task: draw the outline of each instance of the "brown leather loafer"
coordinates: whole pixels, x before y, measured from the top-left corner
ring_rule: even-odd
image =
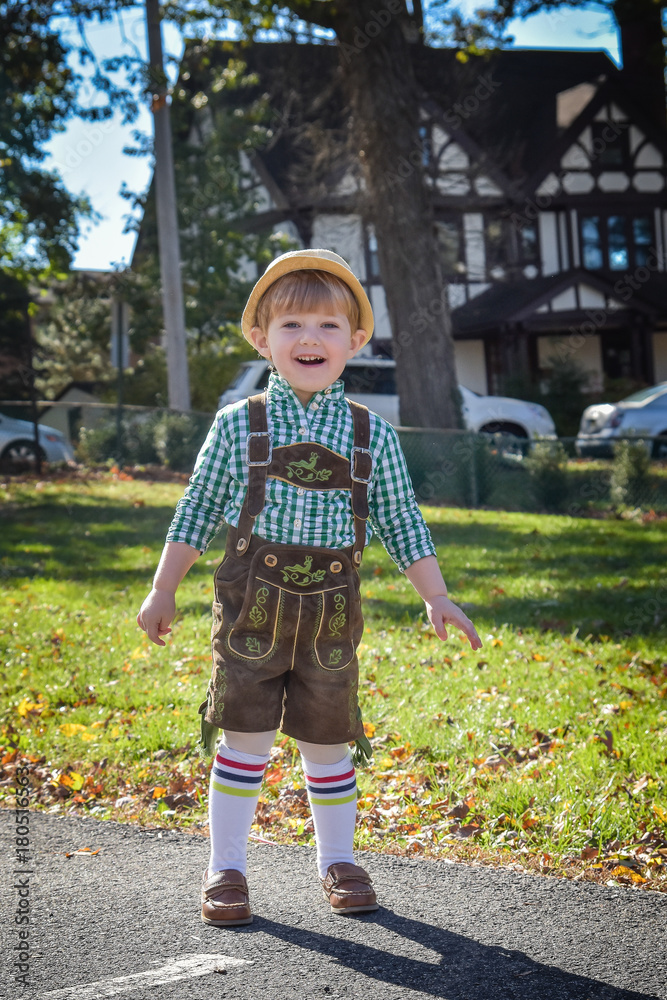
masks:
[[[328,867],[326,877],[320,880],[325,898],[329,901],[332,912],[339,914],[347,914],[373,911],[378,909],[378,905],[375,892],[372,887],[372,880],[366,871],[359,866],[349,863],[337,863]]]
[[[205,923],[217,926],[233,926],[253,923],[253,917],[250,909],[248,888],[246,879],[238,870],[230,869],[216,872],[209,877],[204,873],[201,896],[202,902],[201,920]]]

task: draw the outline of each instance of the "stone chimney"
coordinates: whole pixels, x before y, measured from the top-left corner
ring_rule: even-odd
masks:
[[[665,77],[665,54],[663,45],[662,8],[658,0],[614,0],[613,11],[619,27],[622,61],[621,77],[625,88],[632,95],[634,102],[647,113],[655,124],[664,130],[666,123]]]

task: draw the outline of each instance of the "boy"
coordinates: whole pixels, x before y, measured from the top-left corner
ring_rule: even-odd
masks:
[[[224,730],[211,771],[209,808],[211,855],[202,886],[202,921],[221,927],[252,922],[245,871],[247,842],[264,772],[277,729],[294,738],[300,750],[314,823],[320,882],[334,914],[368,912],[378,907],[370,876],[354,862],[352,850],[356,810],[356,782],[348,742],[365,740],[357,699],[358,667],[356,652],[362,633],[358,570],[367,536],[366,519],[425,602],[429,618],[439,638],[446,639],[448,622],[464,631],[474,650],[482,645],[470,620],[449,600],[430,535],[417,506],[395,430],[380,417],[346,401],[339,378],[346,364],[373,335],[373,315],[367,296],[346,262],[332,251],[313,249],[287,253],[274,260],[252,291],[241,322],[244,335],[273,367],[266,393],[221,409],[200,452],[187,490],[178,505],[151,590],[136,619],[154,643],[163,645],[175,613],[175,590],[225,520],[229,526],[225,557],[215,574],[212,641],[213,669],[205,711],[206,722]]]

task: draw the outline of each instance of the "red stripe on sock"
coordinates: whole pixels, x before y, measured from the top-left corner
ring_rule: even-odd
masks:
[[[330,783],[339,781],[353,777],[355,773],[354,767],[350,771],[343,774],[331,777],[313,777],[307,774],[306,775],[307,780],[312,783]]]
[[[223,764],[223,765],[241,770],[252,771],[263,771],[267,764],[260,764],[254,765],[239,763],[223,757],[219,753],[216,756],[216,762]]]

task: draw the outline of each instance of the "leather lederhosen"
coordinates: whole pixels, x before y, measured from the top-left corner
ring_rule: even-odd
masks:
[[[354,423],[353,447],[349,459],[313,441],[272,448],[267,426],[265,394],[249,398],[249,431],[246,453],[250,481],[237,527],[229,527],[225,557],[215,573],[212,637],[213,666],[207,701],[202,707],[208,725],[240,732],[261,732],[279,728],[287,735],[312,743],[331,744],[363,739],[363,727],[357,701],[358,665],[356,651],[363,631],[358,572],[364,547],[368,504],[367,492],[372,466],[368,409],[349,401]],[[275,543],[253,534],[254,521],[264,506],[267,475],[310,490],[349,490],[356,537],[352,546],[342,549]]]

